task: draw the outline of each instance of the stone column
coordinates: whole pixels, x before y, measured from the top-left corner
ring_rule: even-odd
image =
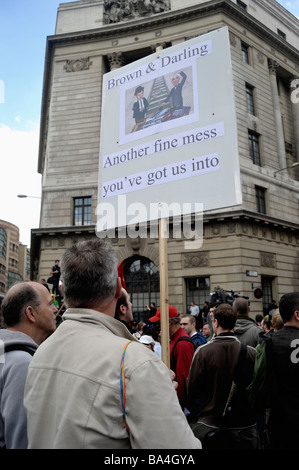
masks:
[[[285,147],[285,141],[282,120],[279,98],[277,83],[277,79],[276,72],[279,66],[275,60],[269,59],[269,67],[270,79],[272,94],[274,111],[275,127],[276,127],[277,145],[278,157],[280,169],[288,167],[287,166]]]
[[[166,47],[166,43],[164,42],[162,43],[158,43],[154,45],[151,45],[151,49],[153,53],[158,52],[162,50]]]
[[[293,119],[294,127],[295,140],[296,150],[296,161],[299,161],[299,78],[294,78],[290,83],[291,100],[292,106]]]
[[[114,53],[110,54],[107,55],[110,67],[110,71],[117,69],[121,67],[125,64],[125,61],[122,52],[112,52]]]

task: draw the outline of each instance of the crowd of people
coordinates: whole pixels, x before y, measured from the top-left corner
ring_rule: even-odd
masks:
[[[95,448],[113,449],[288,449],[297,447],[299,416],[299,292],[286,293],[266,317],[251,319],[249,301],[243,298],[236,298],[232,304],[206,305],[201,310],[192,302],[190,312],[181,315],[173,304],[169,306],[170,369],[161,360],[160,330],[161,310],[153,304],[149,307],[147,321],[133,326],[132,302],[118,275],[116,257],[111,246],[102,240],[80,242],[67,249],[61,259],[65,310],[62,323],[56,321],[58,309],[53,302],[53,295],[41,282],[20,282],[11,287],[4,299],[1,308],[5,326],[0,330],[0,448],[15,449]]]

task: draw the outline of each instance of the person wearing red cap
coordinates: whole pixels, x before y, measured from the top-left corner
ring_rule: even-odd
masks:
[[[180,317],[175,307],[170,304],[168,308],[169,312],[169,326],[170,348],[170,369],[174,371],[176,375],[176,381],[178,382],[177,393],[180,404],[183,410],[185,407],[187,398],[186,387],[187,379],[195,348],[189,336],[180,325]],[[155,316],[149,318],[149,322],[156,323],[160,322],[161,311],[159,307]],[[178,340],[182,337],[186,338],[186,340]]]

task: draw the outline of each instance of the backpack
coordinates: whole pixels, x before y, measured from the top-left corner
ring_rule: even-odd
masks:
[[[178,342],[183,341],[181,340],[187,341],[193,345],[195,351],[197,347],[196,346],[192,340],[189,336],[182,336],[178,338],[178,339],[175,343],[172,350],[171,360],[172,368],[173,371],[176,372],[176,360],[174,355],[174,351],[176,346]]]
[[[256,346],[256,352],[257,350],[252,381],[246,389],[249,401],[253,410],[259,412],[272,407],[273,401],[277,395],[277,386],[274,369],[271,365],[273,361],[272,356],[272,346],[271,337],[265,337],[261,343]]]
[[[203,334],[197,331],[191,338],[195,346],[195,350],[196,349],[200,346],[207,343],[207,341]]]

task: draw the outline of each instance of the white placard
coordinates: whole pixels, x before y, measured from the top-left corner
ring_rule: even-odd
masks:
[[[101,204],[111,204],[111,213],[118,214],[119,198],[125,194],[128,207],[135,203],[144,206],[145,210],[141,210],[136,222],[143,223],[151,220],[149,207],[154,204],[161,205],[181,204],[183,216],[186,206],[190,212],[193,206],[202,204],[204,211],[242,204],[234,93],[228,29],[224,27],[167,49],[162,50],[133,63],[103,75],[103,101],[102,112],[98,202],[98,220],[102,215]],[[123,198],[121,221],[114,217],[107,218],[107,229],[131,224],[129,218],[123,216]]]

